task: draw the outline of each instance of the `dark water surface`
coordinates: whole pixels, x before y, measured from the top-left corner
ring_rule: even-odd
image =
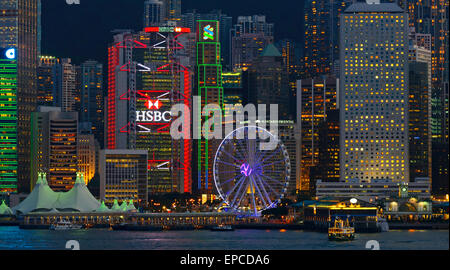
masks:
[[[364,249],[368,240],[378,240],[381,250],[449,250],[449,231],[427,231],[423,230],[409,231],[391,231],[386,233],[370,234],[357,234],[356,239],[350,242],[329,242],[326,233],[295,231],[263,230],[237,230],[233,232],[212,232],[207,230],[193,231],[134,232],[122,231],[112,231],[104,229],[96,229],[72,231],[28,230],[22,230],[17,227],[0,227],[0,249],[13,249],[28,250],[34,249],[45,250],[64,250],[67,240],[78,240],[81,250],[210,250],[278,250],[341,249]]]

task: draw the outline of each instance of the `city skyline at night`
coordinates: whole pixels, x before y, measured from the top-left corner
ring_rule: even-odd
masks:
[[[183,250],[296,250],[377,249],[424,250],[447,249],[449,236],[448,120],[449,88],[449,5],[448,0],[228,0],[0,0],[0,249],[78,249]],[[228,257],[192,257],[173,253],[169,265],[228,265]],[[272,260],[284,255],[260,254],[231,257],[231,264],[275,265]]]

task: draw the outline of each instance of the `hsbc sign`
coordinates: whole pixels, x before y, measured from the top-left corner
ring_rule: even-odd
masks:
[[[136,121],[139,122],[153,122],[157,123],[160,122],[164,122],[168,123],[172,120],[171,113],[170,111],[160,112],[162,111],[136,111]]]
[[[150,99],[146,101],[145,105],[147,109],[150,109],[147,111],[136,111],[136,121],[138,122],[155,123],[162,123],[160,122],[166,123],[170,122],[172,120],[171,113],[170,111],[157,111],[162,107],[163,103],[159,100],[150,100]]]

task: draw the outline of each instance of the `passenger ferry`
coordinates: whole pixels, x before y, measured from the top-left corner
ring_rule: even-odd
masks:
[[[338,218],[336,218],[334,222],[334,226],[329,228],[328,231],[328,236],[329,240],[336,241],[349,241],[354,239],[355,237],[355,231],[354,227],[351,227],[347,219],[344,223],[344,221]]]
[[[63,220],[61,221],[60,221],[55,224],[53,224],[50,226],[50,230],[76,230],[81,229],[84,227],[80,224],[74,224],[68,221]]]

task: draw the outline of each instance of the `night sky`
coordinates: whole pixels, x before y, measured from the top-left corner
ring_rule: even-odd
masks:
[[[118,29],[128,29],[141,30],[143,22],[143,6],[144,0],[80,0],[80,5],[68,5],[65,0],[42,0],[42,54],[51,55],[62,58],[70,57],[76,65],[83,61],[91,59],[106,63],[108,45],[112,40],[111,30]],[[190,9],[196,9],[200,12],[206,12],[216,9],[221,9],[226,15],[233,16],[234,24],[238,15],[245,15],[266,14],[268,22],[275,22],[275,40],[289,38],[299,42],[303,42],[303,0],[182,0],[182,11],[184,12]]]

